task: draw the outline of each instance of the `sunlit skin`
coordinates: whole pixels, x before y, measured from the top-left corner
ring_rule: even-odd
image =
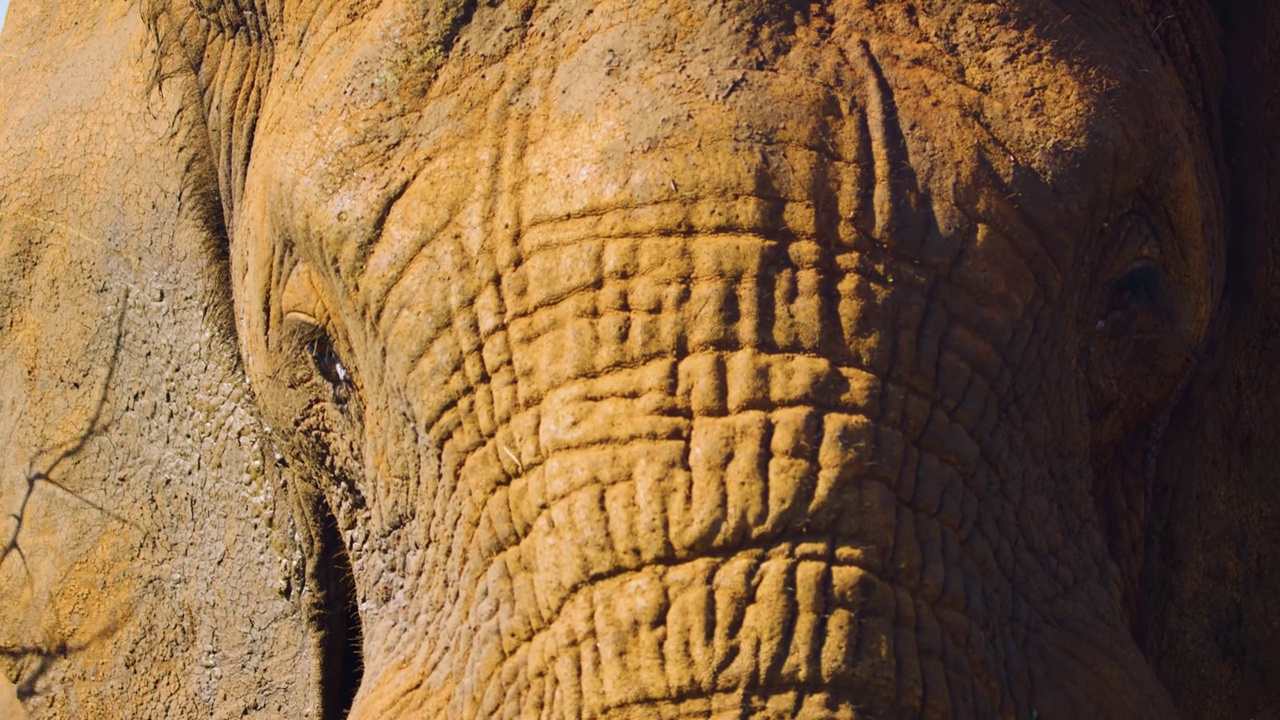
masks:
[[[65,137],[91,136],[111,168],[146,159],[151,184],[118,190],[155,214],[157,270],[131,265],[135,285],[108,284],[88,257],[97,242],[147,249],[138,212],[85,207],[61,220],[89,240],[45,271],[84,291],[34,304],[39,322],[55,325],[75,303],[118,321],[110,375],[81,374],[107,421],[43,411],[93,453],[45,473],[120,527],[85,537],[100,567],[127,566],[131,542],[184,560],[154,577],[131,569],[112,592],[122,608],[99,637],[145,623],[200,649],[201,676],[172,681],[176,715],[296,712],[322,718],[477,717],[1173,717],[1205,708],[1230,682],[1188,681],[1185,668],[1236,652],[1268,675],[1266,604],[1239,604],[1268,551],[1212,598],[1188,526],[1228,536],[1206,496],[1239,486],[1182,480],[1216,462],[1232,475],[1242,454],[1175,462],[1217,427],[1187,417],[1202,402],[1222,349],[1252,326],[1237,318],[1244,208],[1260,207],[1223,128],[1253,127],[1227,79],[1215,8],[1134,1],[856,2],[542,0],[511,2],[151,0],[127,11],[103,4],[102,27],[133,28],[146,51],[126,51],[110,87],[145,87],[153,105],[120,124],[145,129],[165,153],[49,115]],[[271,636],[255,646],[256,624],[219,631],[219,591],[195,598],[183,585],[224,562],[272,577],[268,601],[246,590],[244,608],[272,607]],[[182,476],[254,502],[243,530],[215,531]],[[18,197],[28,218],[73,182],[52,171],[46,185],[0,184],[0,213]],[[105,670],[98,687],[44,704],[55,714],[109,707],[109,688],[133,688]],[[0,580],[30,565],[88,579],[88,550],[9,561]],[[27,376],[12,406],[60,408],[40,383],[41,357],[10,353]],[[1186,620],[1195,604],[1226,614],[1234,602],[1261,630],[1246,646],[1212,617]],[[28,482],[13,548],[57,533],[26,515],[46,506]],[[299,668],[256,708],[234,703],[274,673],[257,656]],[[14,268],[39,267],[33,220],[9,230]],[[30,16],[66,34],[65,47],[109,41],[48,11]],[[20,616],[48,623],[72,611],[23,589]],[[124,438],[140,432],[174,445],[149,466]],[[155,292],[161,272],[185,271],[184,262],[208,264]],[[68,54],[68,69],[30,79],[92,76]],[[67,676],[50,660],[30,687]],[[52,133],[31,154],[75,146]],[[153,517],[200,535],[185,545]],[[47,442],[28,422],[11,443]],[[99,497],[142,508],[137,519]],[[15,274],[13,298],[36,284]],[[54,456],[22,452],[32,469]],[[183,612],[165,621],[160,599]],[[1241,692],[1238,709],[1266,696]]]

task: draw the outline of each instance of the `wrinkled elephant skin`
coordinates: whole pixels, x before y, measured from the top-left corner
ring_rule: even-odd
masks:
[[[147,1],[141,13],[156,52],[154,96],[172,101],[183,190],[203,207],[211,301],[230,308],[223,332],[237,344],[258,444],[279,449],[275,469],[297,526],[305,593],[292,601],[310,629],[310,695],[320,717],[430,717],[1169,717],[1205,709],[1189,696],[1217,691],[1174,686],[1201,647],[1164,639],[1187,610],[1164,589],[1187,581],[1166,537],[1183,487],[1161,483],[1161,439],[1189,423],[1182,415],[1224,342],[1240,229],[1224,132],[1223,8],[1155,2],[696,2]],[[1256,633],[1247,669],[1215,677],[1276,678],[1274,622]],[[1256,689],[1230,711],[1266,700]]]

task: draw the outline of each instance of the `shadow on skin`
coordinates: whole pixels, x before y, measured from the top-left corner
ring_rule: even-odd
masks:
[[[89,648],[99,641],[111,636],[119,629],[121,623],[117,621],[105,625],[86,640],[73,643],[66,640],[61,640],[35,645],[0,645],[0,658],[25,664],[20,682],[16,686],[16,697],[18,701],[25,701],[38,693],[36,686],[57,660],[69,658]]]
[[[16,696],[16,689],[10,681],[4,675],[0,674],[0,716],[14,720],[28,720],[28,715]]]
[[[26,565],[26,557],[19,543],[19,538],[25,519],[26,510],[39,484],[43,483],[118,521],[129,524],[124,518],[68,488],[51,476],[60,466],[78,456],[93,438],[107,430],[108,424],[101,421],[111,384],[119,364],[119,355],[122,345],[124,315],[129,292],[125,291],[116,320],[115,340],[105,379],[87,428],[75,439],[64,444],[62,448],[53,450],[43,450],[36,455],[26,476],[26,491],[17,511],[10,516],[15,520],[15,526],[0,555],[0,566],[12,555],[16,555],[22,562],[30,580],[30,572]],[[35,470],[41,459],[55,454],[43,470]]]
[[[107,373],[87,426],[79,436],[57,448],[38,452],[26,475],[26,490],[16,512],[9,515],[14,521],[13,529],[0,554],[0,567],[14,555],[22,564],[29,584],[34,582],[20,540],[28,506],[38,487],[46,485],[118,522],[130,524],[125,518],[64,485],[54,477],[61,466],[72,461],[84,451],[90,441],[104,432],[111,423],[102,421],[108,394],[118,366],[123,334],[123,324],[128,295],[127,290],[120,301],[120,311],[117,315],[112,355],[108,362]],[[37,644],[0,644],[0,658],[18,664],[21,668],[21,678],[15,688],[6,678],[0,686],[0,696],[9,694],[7,686],[12,687],[18,701],[23,701],[37,694],[37,685],[57,660],[68,658],[113,635],[122,625],[118,617],[102,627],[85,640],[73,641],[69,638],[53,639]],[[6,710],[6,698],[0,701],[0,710]]]

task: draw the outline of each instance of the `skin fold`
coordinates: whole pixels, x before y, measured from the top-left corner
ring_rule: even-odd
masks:
[[[62,266],[88,268],[44,309],[1,326],[5,357],[27,372],[3,412],[12,458],[0,496],[16,522],[0,573],[0,594],[21,611],[0,623],[0,658],[35,716],[133,716],[171,696],[168,717],[924,717],[1255,717],[1273,704],[1280,656],[1274,581],[1271,380],[1271,182],[1269,11],[1193,2],[783,2],[152,0],[94,5],[101,17],[83,28],[66,12],[17,5],[2,45],[22,78],[80,77],[65,124],[24,132],[15,111],[0,116],[15,180],[0,186],[0,232],[14,296],[32,308]],[[40,380],[42,368],[93,359],[80,387]],[[47,149],[46,135],[84,144],[82,127],[95,128],[101,155]],[[75,343],[59,308],[76,309],[99,333]],[[35,89],[12,91],[16,106],[56,107]],[[115,190],[145,166],[152,185]],[[55,40],[84,52],[53,62]],[[86,517],[73,543],[59,524]],[[74,182],[49,168],[88,167]],[[60,361],[33,352],[44,336]],[[128,641],[137,659],[114,659]]]

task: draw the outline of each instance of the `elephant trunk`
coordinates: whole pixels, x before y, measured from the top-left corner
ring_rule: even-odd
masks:
[[[718,261],[721,273],[703,281],[695,270],[666,286],[634,291],[659,269],[627,264],[645,241],[589,241],[578,263],[521,287],[524,270],[490,285],[479,282],[435,344],[413,355],[411,395],[422,399],[414,430],[372,431],[370,439],[418,437],[419,457],[408,467],[383,466],[370,501],[374,532],[400,549],[358,559],[357,573],[377,580],[366,588],[367,674],[352,717],[491,717],[516,707],[522,716],[818,716],[1027,717],[1050,710],[1089,716],[1165,717],[1169,701],[1125,636],[1095,529],[1071,526],[1071,512],[1038,492],[1046,481],[993,467],[993,455],[1015,468],[1020,440],[990,414],[989,386],[955,354],[940,362],[939,387],[967,389],[957,398],[912,387],[900,368],[880,375],[862,367],[856,351],[870,317],[863,306],[829,304],[815,287],[868,282],[808,244],[721,237],[667,240],[660,267]],[[593,270],[599,274],[575,293],[556,286]],[[903,306],[917,291],[902,282],[888,306]],[[627,293],[612,288],[611,273],[630,273]],[[496,313],[496,287],[509,304],[500,323]],[[396,555],[407,558],[398,568],[371,565]],[[522,300],[540,311],[513,311]],[[413,473],[419,481],[385,481]]]

